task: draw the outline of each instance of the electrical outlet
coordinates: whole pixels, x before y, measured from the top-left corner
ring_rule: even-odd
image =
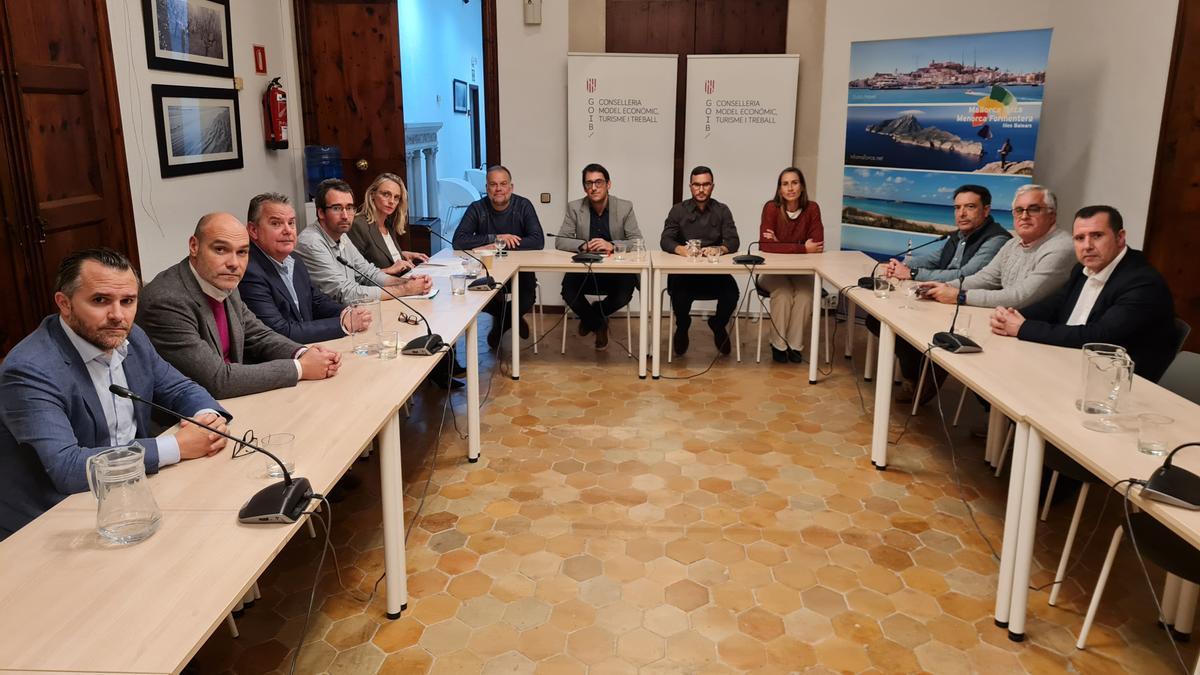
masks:
[[[549,204],[551,201],[551,194],[547,192],[542,192],[544,193],[540,193],[540,202],[543,204]]]

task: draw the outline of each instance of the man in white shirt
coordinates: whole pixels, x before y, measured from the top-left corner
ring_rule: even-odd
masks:
[[[1111,206],[1097,205],[1082,208],[1075,215],[1073,234],[1075,253],[1080,264],[1074,268],[1066,284],[1052,295],[1019,311],[1010,307],[998,307],[991,317],[991,328],[994,333],[1030,341],[1075,348],[1094,341],[1124,346],[1135,362],[1135,372],[1148,379],[1156,380],[1165,372],[1178,350],[1180,339],[1174,324],[1173,300],[1166,282],[1140,251],[1127,247],[1122,215]]]
[[[346,234],[351,228],[355,212],[352,188],[341,179],[328,179],[320,183],[314,196],[318,222],[307,227],[299,234],[294,253],[304,260],[313,282],[320,291],[344,305],[358,300],[391,299],[377,287],[388,287],[393,294],[400,296],[425,294],[432,288],[432,280],[426,275],[391,276],[390,272],[402,273],[408,266],[381,270],[365,259]],[[339,262],[339,257],[348,264]]]

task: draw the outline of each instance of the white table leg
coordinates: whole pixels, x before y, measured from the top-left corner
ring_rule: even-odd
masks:
[[[660,375],[661,353],[661,324],[662,302],[662,290],[664,282],[664,275],[657,267],[653,272],[654,284],[651,292],[652,296],[653,309],[651,318],[653,335],[652,360],[652,379],[659,379]]]
[[[1024,465],[1023,488],[1020,494],[1020,511],[1012,586],[1008,635],[1010,640],[1019,642],[1024,640],[1026,614],[1029,590],[1028,586],[1032,569],[1038,510],[1038,503],[1044,455],[1044,441],[1040,433],[1033,427],[1029,426]],[[1014,456],[1014,470],[1017,461]]]
[[[995,623],[998,627],[1007,628],[1009,623],[1012,595],[1013,574],[1016,557],[1016,551],[1026,465],[1027,445],[1029,426],[1025,421],[1018,421],[1016,427],[1012,456],[1010,460],[1010,478],[1006,505],[994,618]]]
[[[820,352],[820,328],[822,308],[822,279],[819,274],[814,272],[813,277],[814,286],[813,293],[813,303],[810,348],[809,384],[817,383],[818,363]]]
[[[1006,417],[998,407],[993,405],[989,413],[985,451],[985,459],[992,467],[996,466],[1002,453],[1005,439],[1005,427]]]
[[[385,559],[386,589],[386,610],[388,618],[396,620],[407,606],[407,586],[404,541],[403,484],[401,454],[400,421],[398,415],[393,415],[380,432],[380,463]]]
[[[647,375],[648,336],[647,332],[649,317],[649,296],[654,292],[650,282],[649,267],[641,269],[640,276],[639,301],[639,367],[638,374],[640,379],[645,379]]]
[[[852,359],[853,342],[853,338],[856,321],[856,308],[852,298],[848,292],[845,293],[846,303],[846,330],[845,359]]]
[[[519,381],[520,338],[519,334],[520,306],[520,270],[512,276],[510,284],[511,310],[510,330],[512,351],[511,362],[511,378]]]
[[[877,352],[879,351],[879,347],[876,343],[880,340],[873,333],[868,332],[866,343],[864,371],[864,380],[869,382],[873,380],[875,375],[875,364]],[[894,352],[894,344],[893,346],[893,354]]]
[[[480,419],[479,362],[478,331],[478,319],[477,317],[468,324],[466,333],[467,357],[467,396],[468,444],[468,462],[476,462],[480,455],[481,440]]]
[[[889,324],[881,322],[880,334],[878,342],[878,378],[876,382],[874,420],[872,442],[872,462],[877,470],[885,470],[887,462],[888,435],[892,388],[892,373],[894,362],[894,354],[895,338],[893,330]]]

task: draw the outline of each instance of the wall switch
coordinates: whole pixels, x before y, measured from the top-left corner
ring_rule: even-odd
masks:
[[[235,90],[240,91],[244,88],[244,83],[242,77],[236,77],[236,75],[233,79],[233,85]]]
[[[542,192],[544,193],[540,193],[540,203],[547,204],[551,203],[551,194],[547,192]]]

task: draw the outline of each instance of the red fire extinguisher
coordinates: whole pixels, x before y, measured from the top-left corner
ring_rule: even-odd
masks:
[[[280,83],[280,78],[276,77],[270,81],[262,98],[264,121],[264,130],[266,147],[270,149],[286,149],[288,145],[287,96]]]

